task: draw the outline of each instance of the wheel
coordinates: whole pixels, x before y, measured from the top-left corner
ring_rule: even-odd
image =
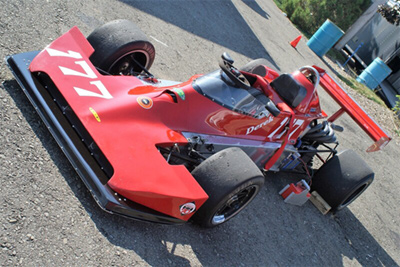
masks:
[[[224,53],[223,54],[219,62],[219,65],[222,70],[235,85],[240,88],[247,89],[247,90],[251,88],[250,82],[247,79],[237,68],[233,66],[233,61],[229,55],[230,54]]]
[[[316,173],[312,180],[311,190],[318,192],[321,196],[331,207],[333,212],[339,211],[351,203],[367,189],[374,179],[374,173],[364,160],[359,157],[353,150],[345,150],[327,161]]]
[[[193,221],[205,227],[215,227],[229,220],[235,216],[251,202],[264,184],[264,176],[252,160],[239,148],[227,148],[211,156],[193,170],[192,174],[208,195],[209,198],[192,217]]]
[[[133,22],[126,20],[116,20],[108,23],[94,30],[87,38],[89,42],[95,50],[90,59],[95,66],[113,75],[137,75],[143,71],[143,67],[148,70],[151,66],[155,57],[155,48],[148,40],[146,36]]]
[[[264,58],[260,58],[251,61],[242,67],[240,70],[251,73],[259,75],[263,77],[267,74],[267,72],[264,66],[266,66],[278,73],[278,71],[274,68],[272,63],[268,60]]]

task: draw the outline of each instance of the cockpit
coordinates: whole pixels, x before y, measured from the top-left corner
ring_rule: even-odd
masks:
[[[280,114],[280,110],[276,106],[262,91],[253,87],[255,80],[254,75],[249,77],[249,73],[243,72],[234,67],[232,58],[225,52],[221,58],[219,63],[221,70],[214,71],[199,78],[193,82],[193,88],[199,93],[222,106],[239,113],[259,119],[268,116],[271,114],[276,117]],[[296,108],[305,98],[307,94],[307,89],[290,74],[282,74],[273,80],[270,85],[283,101],[291,107]],[[305,77],[307,82],[315,89],[319,82],[319,73],[312,67],[307,66],[298,69]]]
[[[199,93],[222,106],[239,113],[257,118],[262,118],[268,115],[269,113],[265,107],[265,103],[258,99],[256,95],[258,90],[253,88],[254,90],[237,87],[227,76],[222,70],[216,70],[197,79],[193,82],[193,88]]]

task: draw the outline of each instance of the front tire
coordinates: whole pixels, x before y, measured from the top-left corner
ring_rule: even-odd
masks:
[[[194,169],[192,174],[208,195],[210,197],[193,216],[192,220],[204,227],[208,228],[217,226],[233,218],[252,201],[264,184],[264,177],[262,173],[250,158],[240,148],[228,148],[217,153],[207,159]]]
[[[155,49],[146,36],[134,23],[128,20],[114,20],[94,30],[87,38],[89,42],[95,50],[90,59],[94,65],[112,75],[136,75],[142,72],[143,70],[142,66],[148,70],[153,63],[155,56]],[[140,64],[139,66],[136,62]]]
[[[353,150],[346,150],[340,153],[339,153],[329,160],[318,170],[313,178],[311,189],[317,191],[321,196],[332,208],[331,212],[338,212],[358,198],[370,185],[373,181],[374,177],[374,173],[364,160],[359,157]]]

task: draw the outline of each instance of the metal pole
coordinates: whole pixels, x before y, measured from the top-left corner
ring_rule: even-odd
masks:
[[[340,66],[344,67],[348,62],[356,53],[363,45],[364,44],[362,41],[361,43],[355,50],[348,58],[345,62],[345,63]]]

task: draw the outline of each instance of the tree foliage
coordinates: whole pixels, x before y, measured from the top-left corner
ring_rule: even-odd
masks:
[[[280,0],[277,4],[287,15],[291,21],[307,35],[310,36],[328,19],[329,19],[343,30],[346,31],[360,16],[371,4],[371,0]]]

